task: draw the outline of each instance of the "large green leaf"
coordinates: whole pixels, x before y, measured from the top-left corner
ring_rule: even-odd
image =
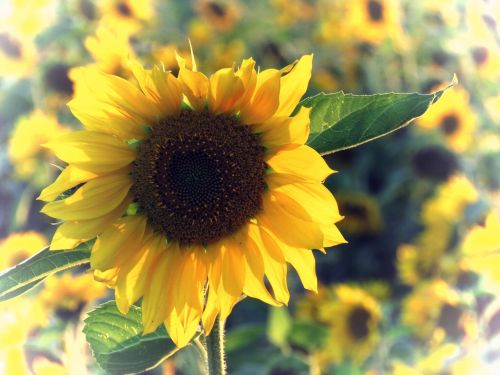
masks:
[[[85,321],[84,332],[93,352],[94,356],[101,367],[107,372],[119,374],[140,372],[155,367],[162,361],[175,353],[178,349],[168,335],[163,325],[153,333],[144,335],[140,307],[132,306],[128,314],[124,315],[119,312],[114,301],[105,303],[89,313]]]
[[[356,95],[339,92],[328,94],[322,93],[305,99],[298,105],[312,108],[310,116],[311,124],[311,131],[307,144],[322,154],[326,154],[354,147],[367,142],[381,137],[408,125],[411,121],[424,114],[429,107],[442,95],[445,90],[455,84],[455,80],[446,88],[431,94],[407,93],[392,93],[369,95]]]
[[[42,250],[30,258],[15,266],[0,273],[0,302],[5,300],[18,296],[36,286],[46,277],[57,272],[71,268],[83,264],[89,263],[90,252],[87,244],[83,244],[75,250],[53,251],[46,248]]]

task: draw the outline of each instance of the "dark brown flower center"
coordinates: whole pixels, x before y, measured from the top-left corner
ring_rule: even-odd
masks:
[[[450,135],[456,132],[459,126],[459,118],[454,114],[449,114],[442,119],[441,129],[446,135]]]
[[[80,12],[86,19],[90,20],[94,20],[96,17],[96,12],[95,5],[89,0],[80,0],[78,4]]]
[[[9,35],[5,33],[1,33],[0,36],[0,50],[6,55],[12,58],[18,59],[22,57],[22,51],[19,42],[14,39]]]
[[[437,324],[438,326],[443,328],[447,336],[453,339],[458,339],[463,336],[464,332],[462,327],[460,326],[460,322],[462,314],[462,311],[459,307],[447,304],[445,304],[442,308]]]
[[[168,239],[178,241],[182,244],[209,244],[235,232],[259,212],[262,205],[262,195],[266,187],[265,181],[266,165],[263,159],[264,150],[257,136],[252,133],[248,126],[240,124],[236,117],[185,110],[177,117],[164,120],[153,127],[150,136],[139,145],[137,158],[133,165],[131,173],[134,182],[132,188],[136,200],[153,227],[166,235]]]
[[[68,76],[68,73],[70,69],[70,66],[63,64],[53,64],[46,70],[45,75],[45,82],[48,88],[59,93],[67,95],[73,95],[73,83]]]
[[[211,13],[217,17],[222,18],[226,15],[227,11],[226,12],[226,7],[222,4],[221,4],[214,1],[208,3],[208,7]]]
[[[368,13],[372,21],[378,22],[382,20],[384,15],[384,11],[383,6],[379,1],[375,0],[370,0],[367,5],[368,9]]]
[[[472,57],[476,65],[480,66],[484,64],[487,61],[489,53],[488,54],[488,49],[484,47],[477,47],[471,50]]]
[[[371,316],[370,312],[363,307],[359,306],[352,310],[348,318],[347,324],[351,335],[354,339],[359,341],[364,339],[368,336],[369,332],[369,326],[368,326]]]
[[[128,17],[132,15],[132,11],[130,7],[126,2],[121,1],[116,4],[116,10],[123,16]]]
[[[437,181],[445,181],[455,173],[459,168],[458,161],[454,154],[442,147],[436,146],[429,146],[421,149],[413,156],[411,162],[414,172],[421,177]]]

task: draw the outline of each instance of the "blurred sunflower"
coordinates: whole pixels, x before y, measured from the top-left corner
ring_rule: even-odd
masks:
[[[403,301],[401,319],[403,324],[411,328],[415,336],[425,341],[429,341],[434,345],[442,343],[445,338],[456,340],[475,335],[476,329],[471,314],[466,307],[461,305],[458,293],[443,280],[436,279],[431,281],[419,284]]]
[[[437,375],[446,374],[455,375],[455,373],[446,372],[447,364],[454,358],[458,357],[460,353],[460,349],[457,344],[448,343],[439,346],[431,350],[429,354],[423,358],[419,359],[417,362],[410,366],[399,361],[394,362],[392,366],[392,375]]]
[[[70,13],[78,15],[85,20],[91,22],[96,20],[98,16],[97,8],[93,0],[72,0],[71,3],[72,8]]]
[[[31,75],[32,74],[37,62],[37,51],[32,41],[28,38],[24,39],[16,35],[3,31],[5,32],[0,32],[0,77],[10,77],[23,78]]]
[[[0,241],[0,271],[11,267],[27,259],[48,245],[46,238],[40,233],[33,231],[29,231],[27,232],[23,232],[13,233]]]
[[[392,0],[352,0],[346,3],[347,9],[345,21],[353,36],[359,40],[370,43],[378,44],[387,39],[399,40],[404,32],[401,26],[401,17],[400,2]]]
[[[56,17],[56,3],[52,0],[9,0],[10,4],[10,12],[6,22],[9,26],[9,27],[27,38],[33,38],[53,23]]]
[[[46,145],[61,159],[69,164],[54,183],[42,191],[40,199],[48,202],[41,211],[64,222],[58,227],[51,244],[51,249],[67,249],[98,235],[91,254],[91,264],[97,278],[114,287],[118,308],[124,313],[142,296],[144,332],[153,332],[162,321],[177,346],[185,346],[197,330],[202,316],[206,333],[210,331],[218,314],[225,320],[243,293],[273,305],[285,305],[290,298],[286,282],[287,262],[294,266],[307,290],[316,290],[315,260],[311,249],[318,249],[346,242],[334,224],[341,219],[334,197],[321,183],[332,171],[318,153],[304,144],[309,134],[309,108],[303,108],[293,117],[289,117],[307,88],[312,66],[312,55],[307,55],[281,70],[272,69],[256,72],[254,59],[244,60],[239,69],[225,68],[208,77],[197,71],[194,61],[190,70],[179,56],[179,78],[157,66],[147,71],[137,61],[130,61],[136,83],[84,68],[78,70],[79,78],[93,83],[77,93],[69,105],[73,113],[85,125],[85,130],[68,134]],[[66,199],[56,199],[62,192],[77,186],[75,193]],[[268,279],[275,296],[270,294],[264,283],[264,276]],[[204,292],[208,280],[208,295],[205,301]]]
[[[135,54],[130,44],[128,35],[110,30],[100,26],[96,31],[95,36],[87,36],[84,42],[85,47],[94,60],[96,65],[102,72],[120,76],[126,78],[130,77],[131,73],[127,64],[128,58],[134,58]]]
[[[320,362],[331,363],[340,363],[346,359],[350,359],[356,363],[360,364],[366,360],[374,350],[380,338],[378,325],[382,317],[382,311],[377,301],[369,294],[360,288],[354,287],[347,285],[340,285],[334,288],[335,299],[327,303],[320,307],[320,318],[327,323],[330,328],[330,333],[328,343],[323,352],[319,354]]]
[[[37,301],[25,297],[21,297],[9,301],[8,303],[2,302],[0,304],[0,342],[0,373],[4,374],[27,375],[32,375],[28,365],[23,346],[34,329],[43,326],[47,323],[47,315],[43,309]]]
[[[461,246],[461,251],[463,258],[464,267],[473,271],[479,273],[485,277],[491,287],[497,290],[500,285],[500,216],[496,212],[492,212],[487,215],[484,226],[476,226],[469,231]]]
[[[15,173],[17,177],[23,180],[30,180],[36,187],[48,184],[52,177],[54,168],[47,163],[54,160],[53,152],[41,145],[65,133],[68,129],[59,124],[56,117],[37,110],[28,116],[22,117],[16,123],[9,140],[8,149],[8,157],[14,167]]]
[[[153,4],[152,0],[104,0],[98,2],[100,9],[100,13],[102,16],[100,23],[112,30],[119,35],[128,36],[135,34],[141,30],[145,21],[150,21],[154,14]]]
[[[471,143],[477,124],[477,120],[476,115],[469,103],[469,95],[467,91],[460,87],[453,87],[445,92],[440,100],[427,111],[423,116],[418,119],[418,124],[422,127],[428,129],[440,129],[450,148],[457,152],[462,152],[466,150]]]
[[[277,14],[276,21],[280,24],[290,26],[295,24],[300,21],[310,21],[314,19],[317,15],[316,3],[308,0],[271,0],[271,3],[276,10]]]
[[[337,194],[337,201],[339,206],[339,210],[345,218],[342,222],[339,223],[339,228],[348,232],[358,234],[372,234],[381,230],[382,226],[382,220],[379,206],[377,201],[367,194],[354,192],[347,193],[341,193]]]
[[[54,311],[56,316],[64,320],[77,319],[80,314],[87,304],[105,296],[106,292],[106,288],[104,284],[95,281],[92,274],[73,275],[67,272],[60,276],[54,276],[47,279],[44,284],[44,288],[40,294],[40,303],[45,307],[47,311]]]
[[[195,7],[201,17],[207,20],[210,25],[219,30],[226,31],[232,29],[241,16],[240,6],[237,1],[217,0],[197,0]]]

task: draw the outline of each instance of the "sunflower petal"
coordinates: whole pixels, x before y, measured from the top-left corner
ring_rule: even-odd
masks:
[[[73,165],[69,165],[62,171],[54,182],[50,185],[42,190],[42,191],[37,199],[47,202],[52,201],[65,191],[72,188],[81,183],[83,183],[95,178],[98,177],[98,174],[91,172],[86,171],[79,168]]]
[[[48,203],[42,208],[41,212],[58,219],[71,221],[86,220],[101,217],[111,212],[125,200],[132,184],[131,178],[126,175],[109,175],[111,176],[102,177],[91,180],[77,190],[74,194],[67,198]]]
[[[135,151],[124,142],[112,136],[106,134],[88,131],[76,131],[64,135],[52,141],[48,142],[45,146],[52,150],[58,158],[83,170],[98,174],[109,173],[120,169],[130,164],[135,158]]]
[[[273,69],[269,69],[262,72],[257,75],[257,80],[255,89],[251,98],[241,110],[240,115],[242,122],[246,124],[254,124],[261,123],[267,120],[276,112],[279,103],[280,83],[280,79],[281,75],[280,71]]]
[[[104,271],[117,266],[126,261],[126,254],[133,253],[141,247],[146,225],[146,221],[145,217],[137,215],[138,216],[128,216],[117,220],[113,226],[103,232],[97,239],[91,251],[90,263],[92,268]]]
[[[334,172],[332,169],[330,169],[322,157],[314,150],[308,146],[303,145],[293,149],[280,151],[267,157],[267,163],[276,173],[286,173],[317,181],[324,181],[328,176]]]
[[[279,102],[279,106],[274,116],[289,116],[293,111],[306,91],[311,77],[312,63],[313,54],[309,55],[305,55],[299,59],[288,73],[281,78],[281,86]]]
[[[226,68],[218,71],[211,76],[208,97],[208,104],[210,111],[216,114],[233,112],[237,110],[236,107],[245,92],[244,86],[241,79],[235,73],[232,68]]]

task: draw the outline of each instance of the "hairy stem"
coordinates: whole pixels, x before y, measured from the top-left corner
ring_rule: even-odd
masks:
[[[211,333],[206,337],[207,359],[208,375],[227,375],[225,359],[224,344],[224,324],[225,322],[217,318]]]

